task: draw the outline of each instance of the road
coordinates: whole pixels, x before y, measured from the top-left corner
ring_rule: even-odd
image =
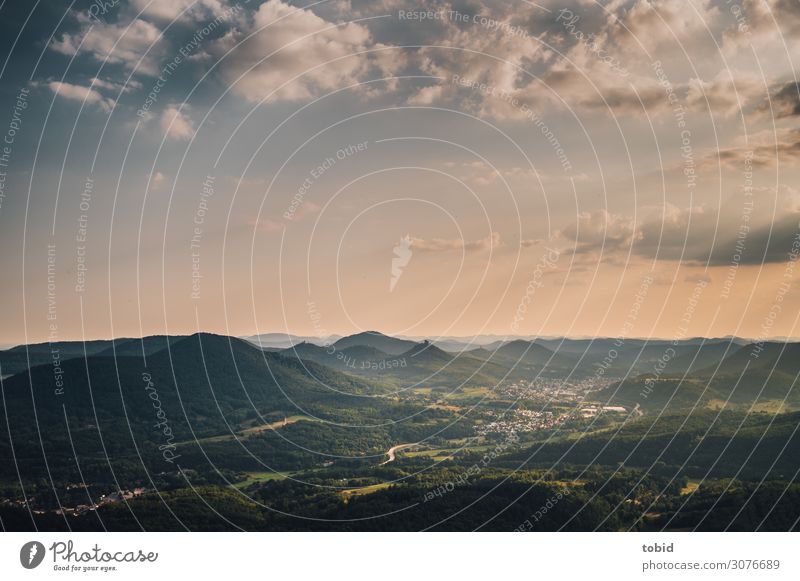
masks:
[[[396,458],[396,454],[399,450],[417,445],[416,443],[407,443],[403,444],[397,445],[391,448],[387,451],[388,459],[380,464],[384,465],[395,460]]]

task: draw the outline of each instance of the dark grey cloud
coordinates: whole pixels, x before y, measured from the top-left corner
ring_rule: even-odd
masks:
[[[558,238],[574,245],[570,252],[596,260],[620,263],[629,252],[636,256],[663,261],[678,261],[691,265],[723,266],[733,263],[748,265],[786,262],[800,234],[800,211],[781,195],[774,198],[763,197],[752,212],[745,212],[743,200],[729,200],[722,212],[710,207],[697,207],[688,209],[666,208],[662,215],[649,217],[637,226],[632,218],[608,213],[603,210],[581,213],[577,220],[558,231]]]
[[[741,259],[742,264],[779,263],[789,261],[790,254],[800,235],[800,212],[792,212],[777,218],[774,224],[759,227],[748,236]],[[711,260],[712,264],[729,264],[736,251],[737,239],[728,239],[714,248]]]
[[[751,227],[732,212],[721,215],[716,211],[697,208],[678,212],[661,220],[652,220],[641,225],[634,249],[637,255],[664,260],[681,260],[685,263],[701,265],[720,266],[736,263],[744,265],[756,265],[766,263],[778,263],[787,261],[796,238],[800,233],[800,213],[796,210],[779,210],[775,221]]]
[[[800,115],[800,83],[796,82],[787,82],[771,97],[772,107],[778,117],[787,117]]]

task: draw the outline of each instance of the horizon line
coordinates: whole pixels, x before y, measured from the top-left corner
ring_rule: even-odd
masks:
[[[669,337],[621,336],[598,335],[594,336],[580,335],[504,335],[492,333],[469,335],[394,335],[380,331],[368,330],[346,334],[342,333],[333,333],[321,336],[281,331],[273,331],[242,335],[228,334],[211,331],[196,331],[192,333],[155,333],[137,337],[123,335],[114,337],[92,338],[59,338],[54,341],[47,340],[9,344],[0,344],[0,351],[31,345],[67,343],[88,343],[100,341],[139,340],[154,337],[190,337],[201,334],[214,335],[245,340],[252,343],[251,338],[267,335],[279,335],[305,340],[309,339],[324,340],[331,337],[345,338],[368,333],[378,334],[391,338],[417,341],[456,340],[470,341],[479,338],[496,338],[496,340],[524,340],[528,341],[545,340],[593,341],[602,340],[647,341],[670,341],[678,343],[696,340],[712,341],[739,340],[751,343],[782,342],[800,342],[800,337],[788,337],[778,336],[758,338],[734,335],[713,336]]]

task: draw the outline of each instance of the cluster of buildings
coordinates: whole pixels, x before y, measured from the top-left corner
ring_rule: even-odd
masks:
[[[150,490],[140,487],[128,489],[101,495],[97,501],[91,504],[79,504],[73,507],[62,507],[53,511],[57,514],[81,515],[87,512],[96,510],[105,505],[135,498],[148,492]],[[33,514],[44,514],[50,511],[40,508],[33,508],[36,498],[32,496],[27,499],[3,499],[0,504],[23,508],[30,505]],[[88,487],[83,484],[68,484],[66,490],[87,489]]]
[[[142,495],[149,491],[145,488],[135,488],[132,490],[122,490],[105,495],[101,495],[98,501],[92,504],[80,504],[74,507],[66,507],[56,510],[56,514],[68,514],[79,515],[89,511],[96,510],[104,505],[111,504],[125,500],[129,500]]]
[[[603,413],[627,413],[627,409],[622,406],[610,406],[590,405],[580,409],[580,413],[581,417],[588,418],[595,417]]]
[[[516,399],[567,402],[574,402],[584,400],[588,393],[606,388],[617,380],[611,378],[603,377],[579,378],[566,380],[562,378],[547,378],[542,377],[531,380],[512,382],[499,386],[496,392],[499,396]]]
[[[547,430],[561,426],[568,417],[564,415],[557,415],[550,411],[518,410],[497,414],[490,411],[486,412],[490,417],[496,415],[497,419],[476,426],[476,431],[478,435],[484,436],[491,433],[501,433],[506,434]]]

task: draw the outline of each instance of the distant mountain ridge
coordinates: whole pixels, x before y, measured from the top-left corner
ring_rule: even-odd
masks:
[[[301,336],[284,333],[266,333],[262,334],[242,337],[243,339],[260,347],[267,348],[284,349],[302,343],[309,343],[321,346],[331,344],[342,337],[335,335],[321,337],[317,336]]]
[[[252,346],[262,353],[275,353],[285,357],[307,361],[349,374],[373,376],[377,370],[396,383],[412,382],[429,378],[451,385],[463,380],[493,384],[498,380],[524,378],[532,375],[583,377],[634,378],[656,372],[662,377],[677,376],[688,373],[699,378],[715,373],[718,379],[749,365],[748,376],[763,374],[772,361],[778,363],[771,377],[786,385],[800,368],[794,361],[800,361],[800,343],[764,342],[759,357],[749,357],[743,352],[747,343],[736,337],[716,339],[690,338],[679,341],[631,339],[503,338],[481,345],[448,338],[434,338],[417,341],[388,335],[375,331],[367,331],[343,337],[332,336],[324,339],[279,333],[269,333],[236,340]],[[0,352],[0,375],[6,378],[33,367],[85,357],[105,357],[148,356],[173,346],[187,337],[158,335],[138,339],[122,338],[114,340],[70,341],[24,345]],[[495,337],[481,336],[482,340]]]

